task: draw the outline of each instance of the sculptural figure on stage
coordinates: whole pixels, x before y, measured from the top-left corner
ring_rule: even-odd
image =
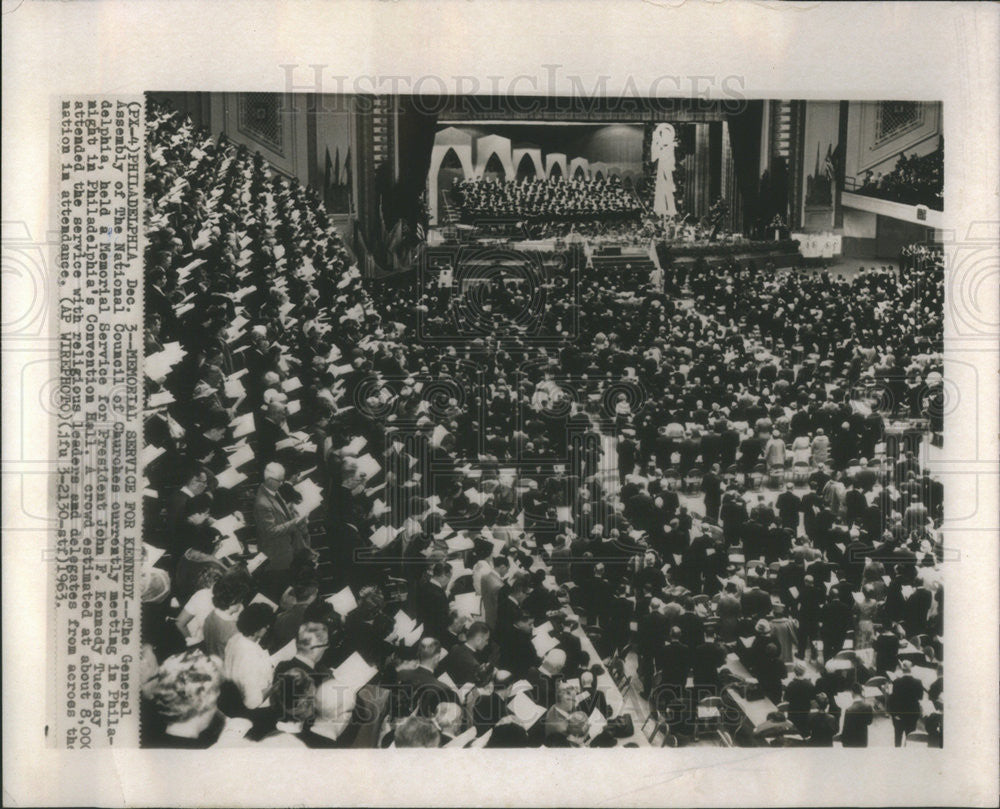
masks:
[[[675,146],[675,131],[672,125],[664,123],[656,126],[652,136],[651,149],[651,159],[657,163],[653,210],[655,214],[665,218],[673,217],[677,213],[674,199],[675,187],[673,177],[675,166],[674,150]]]

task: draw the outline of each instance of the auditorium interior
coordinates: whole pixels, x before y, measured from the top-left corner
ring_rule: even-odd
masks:
[[[943,377],[943,106],[936,102],[472,97],[158,92],[146,96],[142,735],[147,747],[940,747],[943,743],[943,487],[935,471],[952,394]]]

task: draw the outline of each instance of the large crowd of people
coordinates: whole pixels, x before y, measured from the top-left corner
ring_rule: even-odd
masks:
[[[643,209],[635,194],[624,186],[618,178],[585,178],[568,179],[554,177],[504,181],[496,179],[455,180],[454,190],[457,195],[463,221],[474,221],[478,219],[507,218],[529,221],[562,221],[569,220],[598,221],[638,216]]]
[[[571,248],[556,265],[526,266],[428,278],[362,279],[314,192],[270,170],[258,154],[199,129],[175,112],[150,103],[147,114],[146,483],[143,637],[143,737],[149,747],[627,746],[655,742],[865,746],[872,722],[891,716],[896,741],[941,743],[942,679],[941,487],[921,463],[920,441],[941,425],[941,263],[930,261],[905,274],[883,267],[846,278],[760,270],[737,262],[709,271],[704,263],[651,287],[647,277],[592,268]],[[501,210],[526,199],[541,216],[579,210],[583,200],[619,205],[612,187],[546,182],[521,186],[481,183],[467,189],[471,210]]]
[[[892,169],[888,173],[873,175],[869,171],[862,184],[858,189],[860,193],[910,205],[924,205],[935,210],[943,210],[944,166],[943,144],[929,154],[921,156],[901,154]]]

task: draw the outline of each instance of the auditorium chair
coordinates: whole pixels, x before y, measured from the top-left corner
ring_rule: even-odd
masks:
[[[709,696],[700,700],[698,704],[694,731],[695,739],[703,733],[711,733],[721,729],[723,704],[720,696]]]
[[[695,494],[699,492],[702,483],[703,473],[699,466],[692,467],[685,475],[683,482],[683,492],[689,494]]]
[[[718,737],[721,747],[727,748],[731,748],[735,747],[731,734],[727,731],[719,728],[718,733]]]
[[[798,463],[793,465],[791,472],[791,481],[795,486],[800,487],[807,485],[809,476],[812,469],[809,463]]]
[[[769,488],[774,489],[780,488],[784,482],[785,477],[784,468],[785,467],[776,465],[769,468],[767,474],[767,484]]]
[[[878,675],[868,678],[863,685],[864,690],[863,695],[867,698],[873,699],[877,710],[884,712],[886,709],[886,703],[888,695],[889,681],[885,676]],[[872,689],[877,690],[877,693],[872,693]]]
[[[604,664],[612,680],[621,693],[623,697],[628,689],[633,685],[633,677],[626,672],[624,657],[627,653],[627,649],[615,650],[612,655]]]

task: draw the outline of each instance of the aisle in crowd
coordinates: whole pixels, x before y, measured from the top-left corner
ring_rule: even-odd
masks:
[[[575,256],[554,276],[538,278],[546,305],[532,310],[538,288],[497,278],[471,297],[447,284],[363,281],[314,192],[271,172],[259,155],[197,129],[177,113],[149,104],[147,133],[146,474],[143,638],[144,743],[153,746],[597,746],[661,744],[863,744],[870,722],[891,715],[897,741],[941,743],[941,487],[919,464],[919,440],[940,428],[940,257],[922,255],[905,274],[873,269],[847,279],[759,273],[750,264],[672,274],[655,290],[639,273],[608,278]]]

